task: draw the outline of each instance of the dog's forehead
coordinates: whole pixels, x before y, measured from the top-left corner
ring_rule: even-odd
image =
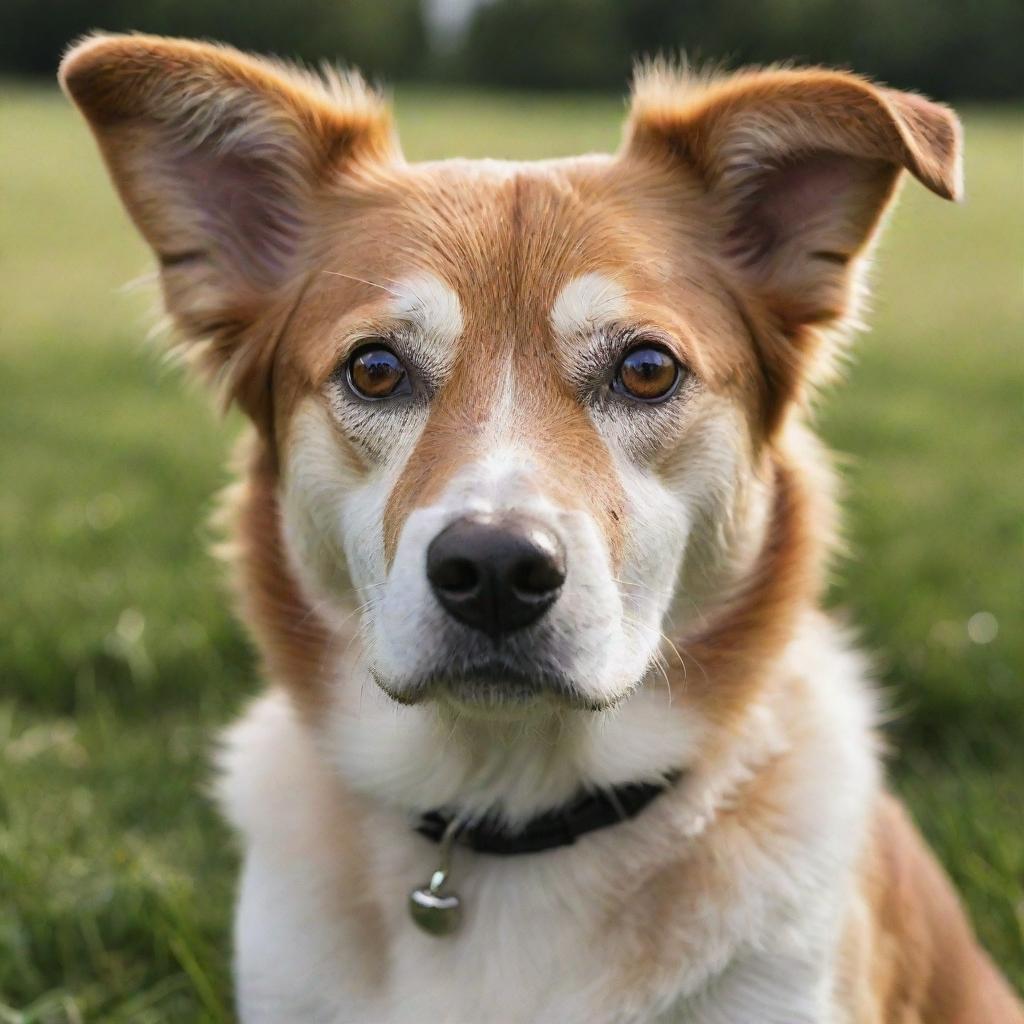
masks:
[[[421,247],[421,267],[448,285],[459,298],[467,332],[509,331],[522,341],[545,331],[561,291],[578,277],[598,273],[621,280],[635,276],[644,262],[634,259],[639,245],[630,218],[616,195],[616,182],[610,157],[537,163],[507,163],[495,161],[455,161],[416,168],[411,200],[402,204],[409,219],[400,231]]]
[[[431,272],[459,296],[468,327],[492,318],[506,323],[548,316],[560,289],[575,278],[592,271],[642,280],[667,269],[639,256],[648,253],[649,230],[637,233],[637,213],[630,209],[629,192],[618,164],[612,157],[587,157],[545,162],[513,162],[455,160],[397,168],[392,175],[372,182],[378,194],[339,204],[336,224],[331,226],[333,258],[350,269],[361,264],[369,273],[377,269],[390,281]],[[353,225],[350,213],[355,205],[359,224]]]
[[[397,315],[416,322],[455,358],[510,353],[571,362],[573,348],[584,348],[587,334],[609,324],[652,324],[692,344],[684,355],[725,376],[750,353],[742,352],[743,327],[708,258],[708,220],[697,188],[690,193],[668,171],[629,164],[616,157],[596,156],[540,162],[458,160],[400,166],[339,190],[323,213],[320,262],[293,335],[312,383],[324,377],[339,354],[345,326]]]

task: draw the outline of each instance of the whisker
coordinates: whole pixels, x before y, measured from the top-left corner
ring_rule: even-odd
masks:
[[[654,665],[659,671],[664,681],[667,695],[667,706],[671,707],[673,702],[673,691],[667,670],[664,664],[664,660],[659,652],[655,652]]]
[[[683,672],[683,683],[685,684],[688,675],[686,661],[676,645],[669,636],[659,629],[659,638],[669,645],[678,660]],[[653,656],[668,681],[667,666],[660,651],[656,649]],[[646,624],[626,614],[622,614],[623,621],[638,628],[646,628]],[[696,659],[692,659],[696,664]]]
[[[616,577],[612,577],[613,582],[621,586],[628,587],[645,591],[649,593],[654,593],[649,585],[643,583],[627,581]]]
[[[684,660],[678,648],[672,639],[668,635],[661,631],[661,638],[669,645],[683,669],[685,678],[686,668]]]
[[[686,658],[700,670],[706,684],[710,684],[710,678],[706,668],[702,662],[687,651]],[[684,665],[684,679],[686,670]]]
[[[331,276],[336,276],[364,284],[371,287],[377,288],[394,296],[399,294],[397,290],[392,287],[375,282],[353,275],[341,272],[325,270],[321,273]]]

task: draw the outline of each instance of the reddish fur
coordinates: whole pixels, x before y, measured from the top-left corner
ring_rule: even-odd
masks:
[[[304,715],[313,716],[323,711],[327,697],[325,671],[331,650],[345,641],[328,628],[304,595],[286,560],[278,501],[276,460],[262,439],[250,435],[239,448],[238,465],[244,479],[223,494],[221,523],[233,538],[223,551],[234,569],[234,589],[239,612],[256,641],[267,677],[286,687]]]
[[[886,796],[879,802],[864,860],[861,895],[870,912],[865,922],[852,920],[847,929],[843,981],[857,1007],[856,1024],[1020,1024],[1024,1019],[1022,1008],[979,947],[952,887],[905,812],[892,797]]]
[[[497,367],[516,353],[515,424],[543,465],[552,498],[590,509],[605,531],[613,563],[622,551],[626,500],[607,448],[555,368],[548,314],[560,287],[586,271],[606,272],[628,290],[632,313],[663,329],[708,390],[743,403],[761,468],[774,482],[767,540],[750,578],[699,635],[679,638],[688,672],[672,680],[725,728],[765,687],[798,619],[818,603],[831,533],[830,496],[820,477],[820,460],[788,425],[824,337],[848,312],[853,285],[846,264],[869,243],[903,166],[943,196],[957,194],[958,128],[950,113],[918,97],[894,93],[852,76],[818,70],[750,73],[700,87],[654,71],[638,92],[623,154],[613,159],[582,159],[490,176],[469,165],[407,166],[396,153],[387,112],[367,92],[354,89],[346,104],[300,76],[226,49],[142,36],[88,41],[67,57],[61,79],[92,125],[123,197],[141,230],[159,251],[172,228],[159,191],[141,172],[142,148],[180,112],[183,91],[197,103],[239,89],[296,145],[296,163],[279,187],[293,189],[310,234],[287,274],[262,290],[232,285],[213,297],[217,323],[179,309],[192,279],[165,269],[168,303],[188,332],[208,340],[207,361],[229,369],[232,386],[261,429],[236,497],[235,550],[242,614],[257,638],[269,675],[288,688],[305,715],[316,718],[326,703],[324,668],[339,637],[315,614],[286,562],[278,505],[277,458],[295,408],[317,390],[344,353],[345,318],[386,317],[387,292],[372,285],[427,268],[448,283],[464,302],[465,335],[452,380],[435,401],[427,428],[388,504],[384,529],[389,554],[410,511],[430,499],[480,447],[478,432],[491,410]],[[864,856],[860,908],[853,907],[844,940],[842,992],[860,1024],[970,1024],[1020,1019],[1016,1002],[975,943],[950,887],[894,802],[883,802]],[[745,178],[722,156],[751,112],[767,120],[762,132],[776,162],[826,150],[859,161],[848,202],[857,231],[846,253],[827,252],[814,303],[786,288],[786,268],[738,266],[730,250],[738,201],[772,205],[779,184]],[[628,985],[669,966],[679,951],[648,941],[658,910],[696,885],[728,885],[711,862],[678,865],[678,872],[638,895],[636,956],[621,963],[616,984]],[[716,829],[742,813],[747,828],[771,813],[773,778],[781,765],[762,773]],[[364,468],[356,452],[346,452],[355,472]]]
[[[737,595],[697,635],[681,640],[682,662],[670,669],[671,684],[696,701],[711,718],[725,725],[735,718],[758,696],[793,634],[800,616],[817,602],[824,588],[826,557],[831,541],[831,523],[823,502],[810,488],[807,470],[794,453],[775,449],[768,455],[773,479],[772,508],[765,545],[752,572]]]

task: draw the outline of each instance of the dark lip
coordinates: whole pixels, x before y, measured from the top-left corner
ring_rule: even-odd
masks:
[[[596,700],[583,694],[573,682],[561,674],[543,671],[528,671],[518,666],[499,663],[485,663],[478,665],[435,669],[414,678],[400,681],[387,679],[371,668],[370,672],[378,686],[397,703],[408,706],[416,705],[445,696],[453,698],[459,703],[487,708],[521,707],[543,699],[566,707],[597,712],[607,710],[618,703],[618,698],[606,701]]]

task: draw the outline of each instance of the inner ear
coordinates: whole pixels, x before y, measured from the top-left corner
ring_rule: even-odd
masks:
[[[726,253],[763,290],[784,325],[794,326],[841,318],[848,296],[843,271],[866,247],[897,183],[898,169],[886,161],[818,151],[789,157],[784,162],[756,174],[734,198],[735,205],[728,218]]]
[[[255,288],[272,288],[283,278],[297,250],[302,222],[294,201],[271,166],[240,153],[226,153],[181,147],[155,160],[151,173],[155,179],[164,178],[168,189],[176,182],[188,194],[177,215],[186,210],[197,221],[191,238],[202,243],[184,248],[169,241],[157,254],[163,268],[200,260],[218,260],[222,268],[238,275]]]
[[[951,199],[960,193],[960,131],[954,113],[925,99],[878,87],[854,75],[820,69],[747,71],[731,76],[704,78],[657,63],[638,72],[626,138],[626,151],[635,158],[671,164],[683,162],[700,177],[717,212],[725,248],[745,277],[747,289],[789,329],[830,319],[838,323],[855,317],[856,277],[847,266],[868,250],[903,168],[937,194]]]
[[[793,158],[763,174],[740,206],[729,233],[730,255],[750,269],[804,237],[813,239],[806,257],[844,265],[854,256],[857,244],[869,232],[872,218],[894,185],[895,169],[880,160],[855,159],[827,152],[816,152]]]

